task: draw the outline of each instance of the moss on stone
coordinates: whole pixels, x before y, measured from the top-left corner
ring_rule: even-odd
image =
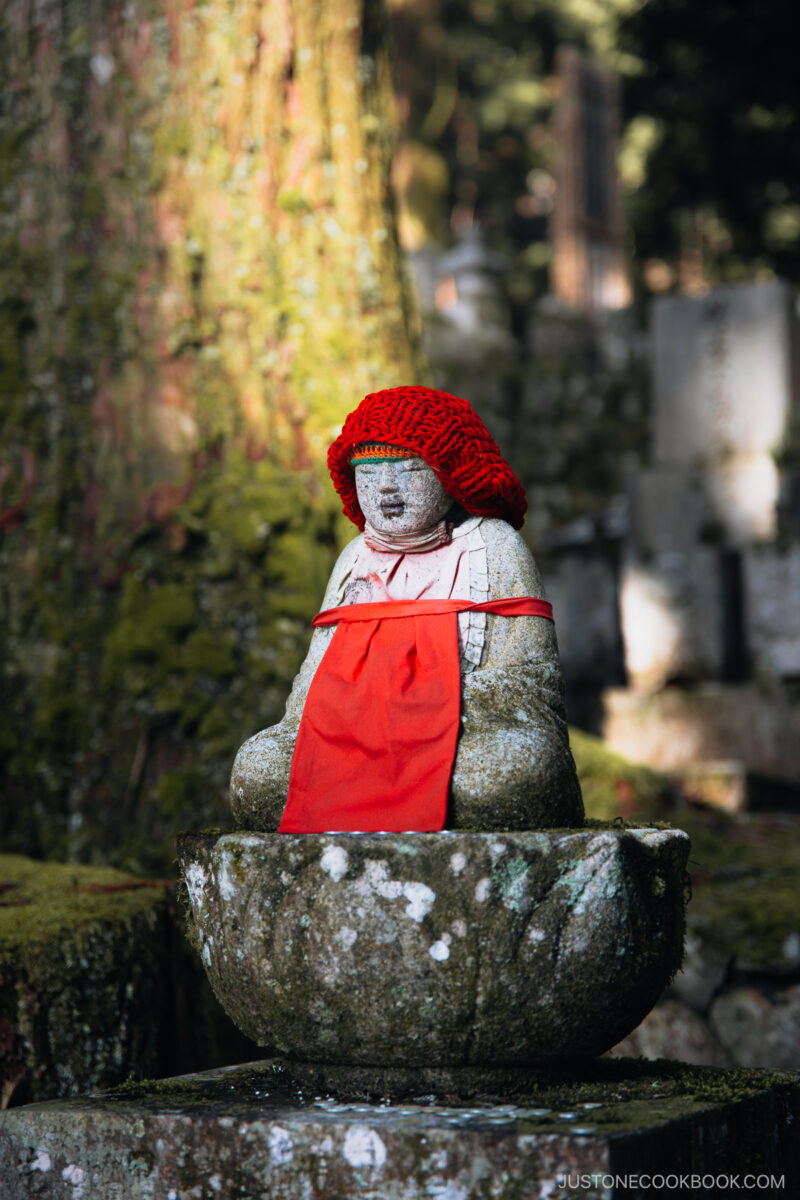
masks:
[[[129,925],[135,917],[152,913],[155,906],[164,901],[169,882],[135,879],[115,869],[39,862],[19,855],[0,854],[0,965],[12,962],[18,964],[50,941],[63,935],[80,938],[84,928],[105,923]]]
[[[141,881],[111,869],[35,862],[15,855],[1,855],[0,860],[0,1070],[4,1104],[68,1094],[155,1069],[163,1052],[166,1028],[171,1019],[168,997],[171,985],[170,951],[172,919],[167,887],[160,881]]]
[[[611,750],[602,740],[572,726],[570,732],[570,744],[578,773],[587,817],[603,820],[610,820],[618,816],[647,818],[659,815],[660,802],[669,787],[667,778],[651,768],[633,763]]]
[[[766,971],[776,975],[797,973],[798,963],[796,936],[800,930],[797,899],[800,888],[800,822],[788,815],[731,814],[696,807],[679,814],[679,822],[692,837],[692,852],[689,863],[693,892],[689,910],[690,927],[711,950],[734,961],[738,969]]]

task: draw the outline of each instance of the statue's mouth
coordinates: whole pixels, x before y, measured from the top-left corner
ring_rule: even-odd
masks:
[[[394,501],[386,500],[380,504],[381,514],[386,519],[393,519],[403,516],[404,504],[401,500]]]

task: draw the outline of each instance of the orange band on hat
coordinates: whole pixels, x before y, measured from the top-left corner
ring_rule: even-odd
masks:
[[[355,447],[349,460],[351,466],[390,461],[402,460],[417,457],[414,451],[403,447],[393,446],[377,442],[368,442]]]

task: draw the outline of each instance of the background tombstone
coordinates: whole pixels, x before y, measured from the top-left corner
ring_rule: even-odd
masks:
[[[780,480],[776,456],[785,446],[798,411],[797,320],[793,290],[786,282],[778,281],[739,284],[716,288],[703,297],[667,296],[653,302],[652,315],[654,420],[654,456],[658,466],[681,470],[702,469],[712,516],[728,544],[737,546],[770,540],[776,535]]]

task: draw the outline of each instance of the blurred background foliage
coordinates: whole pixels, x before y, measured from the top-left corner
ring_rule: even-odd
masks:
[[[700,5],[681,0],[389,0],[394,41],[393,68],[404,136],[394,170],[401,193],[401,235],[412,250],[430,238],[447,243],[455,230],[474,218],[482,222],[493,245],[512,256],[509,291],[518,308],[546,290],[550,249],[546,226],[553,200],[553,142],[551,118],[560,90],[554,71],[556,48],[571,44],[619,75],[622,84],[621,179],[629,230],[629,261],[639,296],[698,281],[713,283],[773,274],[796,280],[800,266],[800,139],[797,135],[799,90],[793,49],[796,38],[796,7],[788,0],[735,4],[722,0]]]

